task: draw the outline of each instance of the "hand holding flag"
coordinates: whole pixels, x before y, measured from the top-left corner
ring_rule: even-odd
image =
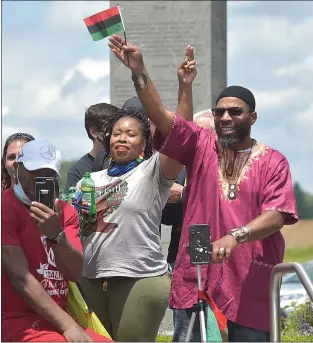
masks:
[[[130,42],[125,42],[124,38],[121,36],[115,34],[109,38],[109,42],[108,44],[112,51],[119,60],[133,72],[137,74],[142,74],[145,68],[142,54],[139,47],[131,44]]]

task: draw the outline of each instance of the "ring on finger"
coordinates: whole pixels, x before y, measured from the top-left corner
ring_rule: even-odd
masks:
[[[226,249],[222,247],[223,248],[219,248],[219,254],[227,255],[226,254]]]

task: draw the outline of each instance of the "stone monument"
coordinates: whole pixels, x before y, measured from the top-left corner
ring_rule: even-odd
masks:
[[[189,44],[194,47],[195,55],[198,65],[198,74],[193,87],[193,95],[194,113],[204,109],[211,108],[220,91],[226,87],[227,83],[227,17],[226,1],[110,1],[110,7],[119,4],[125,25],[128,40],[141,47],[146,65],[150,76],[154,82],[164,104],[170,110],[175,111],[177,106],[177,96],[178,84],[176,71],[179,64],[183,60],[185,48]],[[117,59],[110,51],[110,94],[111,104],[121,107],[128,98],[136,95],[131,78],[130,72]]]

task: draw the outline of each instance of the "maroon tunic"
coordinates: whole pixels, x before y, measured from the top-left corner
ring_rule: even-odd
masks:
[[[190,258],[186,248],[188,244],[188,227],[192,224],[210,224],[212,241],[217,240],[227,234],[231,229],[248,224],[253,219],[266,211],[277,211],[287,213],[285,224],[294,224],[298,220],[295,200],[289,166],[285,157],[277,151],[258,142],[254,146],[249,158],[240,175],[237,185],[237,198],[233,201],[228,200],[228,182],[224,179],[218,163],[218,148],[216,134],[212,130],[199,128],[196,124],[186,121],[179,116],[175,116],[172,128],[168,136],[163,138],[157,131],[155,137],[155,145],[157,150],[166,155],[177,160],[187,168],[187,185],[184,206],[184,220],[178,255],[172,281],[170,304],[171,308],[183,309],[192,307],[197,301],[196,267],[190,264]],[[281,232],[276,233],[262,240],[238,245],[232,253],[231,259],[228,264],[216,264],[202,267],[203,284],[217,305],[230,320],[247,327],[269,331],[269,284],[270,276],[273,266],[283,261],[285,245]]]

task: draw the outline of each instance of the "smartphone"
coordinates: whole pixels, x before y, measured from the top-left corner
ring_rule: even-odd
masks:
[[[55,178],[51,177],[37,177],[35,180],[35,201],[43,204],[52,209],[54,209],[54,203],[56,196],[56,182]]]
[[[205,224],[199,224],[195,225],[191,225],[189,228],[189,245],[190,263],[196,265],[207,264],[211,262],[212,248],[210,230],[209,225]]]

